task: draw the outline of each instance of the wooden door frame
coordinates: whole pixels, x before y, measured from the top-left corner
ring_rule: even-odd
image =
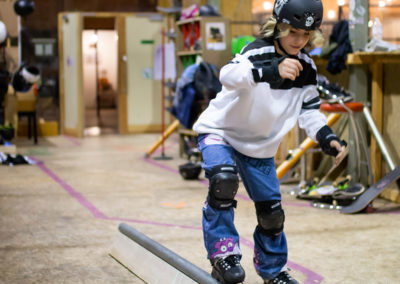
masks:
[[[80,138],[83,137],[84,123],[84,113],[83,80],[83,63],[82,59],[83,55],[82,44],[82,33],[84,30],[83,23],[85,17],[114,18],[115,22],[114,29],[117,33],[118,37],[117,86],[117,100],[118,122],[118,130],[119,134],[124,134],[129,133],[128,128],[127,111],[127,89],[126,42],[126,26],[125,21],[127,16],[134,16],[134,13],[110,13],[96,12],[92,13],[82,12],[78,12],[78,28],[76,32],[76,39],[81,52],[78,52],[75,64],[79,64],[82,68],[78,68],[78,93],[78,122],[77,129],[68,129],[64,127],[65,119],[65,113],[64,109],[65,103],[65,96],[64,89],[65,85],[64,78],[64,62],[63,37],[63,31],[62,29],[64,16],[75,13],[62,12],[58,16],[58,28],[59,56],[59,69],[60,121],[60,133]]]
[[[115,27],[117,32],[118,38],[118,57],[117,78],[118,100],[117,104],[118,108],[118,130],[120,134],[125,134],[129,133],[128,124],[128,101],[127,94],[128,96],[127,83],[127,60],[126,55],[127,55],[126,32],[126,14],[120,14],[116,16],[116,23]]]
[[[78,47],[82,47],[82,16],[78,13],[67,13],[58,13],[58,38],[59,60],[59,97],[60,119],[60,130],[61,134],[69,135],[80,138],[83,137],[84,114],[83,109],[83,72],[82,68],[78,68],[78,83],[77,81],[78,88],[78,92],[77,96],[78,100],[78,117],[77,124],[76,128],[65,128],[65,113],[64,109],[65,103],[65,96],[64,89],[65,85],[64,78],[64,54],[63,25],[65,20],[68,15],[75,14],[79,14],[77,25],[76,35],[75,39]],[[74,63],[82,67],[82,52],[78,52],[74,61]]]

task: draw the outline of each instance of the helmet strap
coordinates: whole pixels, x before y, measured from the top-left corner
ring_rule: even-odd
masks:
[[[278,45],[279,49],[283,51],[285,55],[289,56],[289,55],[283,47],[280,42],[280,39],[278,38],[279,32],[277,26],[278,28],[278,22],[277,22],[274,28],[273,37],[274,41],[276,41]]]
[[[290,55],[283,47],[280,42],[280,38],[278,36],[279,32],[277,27],[278,25],[278,23],[277,23],[274,28],[273,37],[274,41],[278,43],[277,44],[280,50],[287,56],[292,58],[296,58],[296,56]]]
[[[290,56],[287,52],[283,47],[280,42],[280,39],[279,38],[275,38],[276,43],[277,42],[279,49],[283,51],[285,55]]]

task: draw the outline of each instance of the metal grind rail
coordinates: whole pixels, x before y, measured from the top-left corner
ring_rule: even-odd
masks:
[[[119,224],[119,231],[127,237],[141,246],[166,262],[190,278],[199,283],[203,284],[218,284],[219,282],[213,278],[210,274],[188,261],[167,248],[131,227],[124,223]]]

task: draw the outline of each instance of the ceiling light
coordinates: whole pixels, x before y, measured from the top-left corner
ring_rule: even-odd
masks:
[[[271,11],[272,9],[272,3],[269,1],[264,1],[263,6],[266,11]]]
[[[334,19],[336,16],[336,14],[334,10],[329,10],[327,14],[328,18],[330,19]]]

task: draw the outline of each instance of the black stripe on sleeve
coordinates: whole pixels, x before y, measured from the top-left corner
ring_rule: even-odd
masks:
[[[318,97],[316,97],[306,102],[303,102],[302,107],[302,109],[308,110],[311,109],[319,109],[320,107],[320,98]]]

